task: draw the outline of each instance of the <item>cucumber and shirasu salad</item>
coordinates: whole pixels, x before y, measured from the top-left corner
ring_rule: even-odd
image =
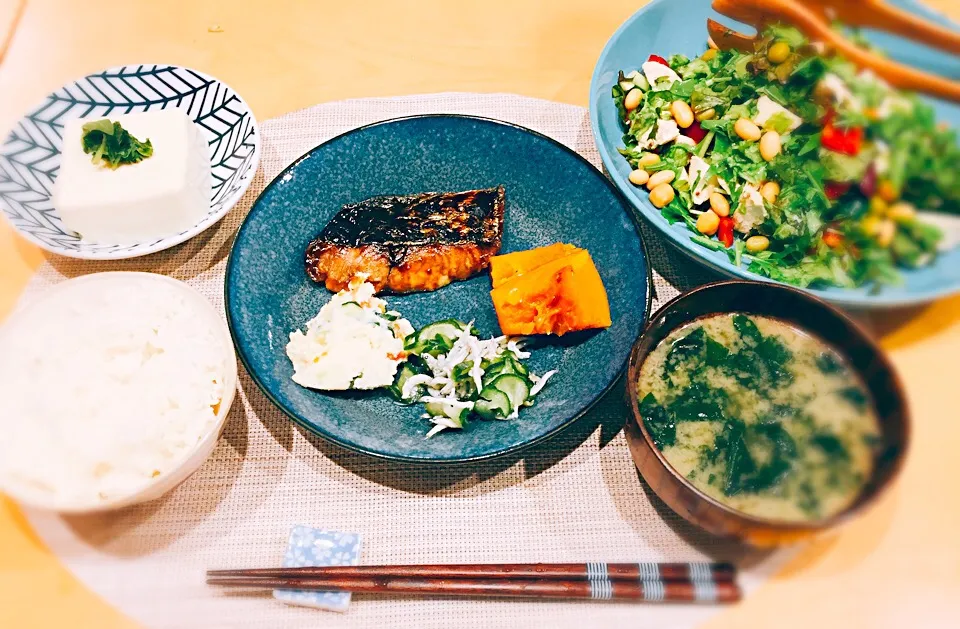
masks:
[[[394,398],[403,403],[424,403],[426,411],[424,417],[436,425],[426,434],[430,437],[448,428],[460,429],[466,426],[469,418],[504,420],[517,418],[521,408],[532,405],[536,396],[556,371],[550,371],[538,377],[521,362],[531,355],[522,349],[522,341],[504,336],[482,340],[471,324],[451,319],[429,324],[406,339],[405,350],[408,354],[407,360],[401,368],[390,391]]]

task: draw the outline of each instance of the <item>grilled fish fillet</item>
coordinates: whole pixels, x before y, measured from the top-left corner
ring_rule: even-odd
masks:
[[[490,258],[498,252],[501,245],[505,200],[504,187],[452,193],[433,192],[402,196],[380,196],[344,206],[308,247],[306,253],[306,271],[310,278],[335,292],[344,289],[357,274],[365,273],[378,292],[402,293],[435,290],[454,281],[466,279],[488,267]]]

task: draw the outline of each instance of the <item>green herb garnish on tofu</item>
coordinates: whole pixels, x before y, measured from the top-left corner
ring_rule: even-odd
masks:
[[[119,122],[112,122],[107,119],[103,119],[86,123],[82,127],[82,136],[81,141],[84,152],[92,156],[92,162],[96,165],[114,169],[126,164],[135,164],[153,155],[153,146],[149,139],[142,142],[136,138],[121,126]]]

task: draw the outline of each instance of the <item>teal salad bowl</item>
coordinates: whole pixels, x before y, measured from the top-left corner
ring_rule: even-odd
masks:
[[[682,223],[670,224],[649,200],[647,190],[630,184],[628,177],[631,167],[616,149],[623,147],[623,130],[611,93],[619,72],[637,68],[653,53],[667,58],[674,53],[695,57],[705,50],[707,37],[706,20],[712,18],[745,33],[753,32],[752,27],[736,23],[712,10],[708,0],[653,0],[627,20],[608,41],[596,65],[590,88],[589,106],[592,129],[605,169],[639,216],[672,244],[702,264],[726,276],[763,281],[774,281],[732,264],[724,251],[713,251],[691,241],[692,232]],[[955,246],[940,253],[931,265],[917,269],[900,269],[903,283],[875,288],[866,286],[857,288],[819,287],[806,289],[817,296],[838,305],[855,309],[887,308],[917,305],[960,292],[960,246]],[[960,58],[882,33],[865,30],[864,34],[894,59],[952,79],[960,79]],[[934,108],[938,119],[954,128],[960,127],[960,105],[927,98]],[[891,0],[893,4],[940,24],[955,27],[942,16],[912,0]]]

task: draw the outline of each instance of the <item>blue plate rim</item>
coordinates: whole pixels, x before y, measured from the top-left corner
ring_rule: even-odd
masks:
[[[518,124],[487,117],[466,114],[446,113],[431,113],[395,117],[359,126],[332,137],[311,148],[294,160],[275,176],[258,195],[237,231],[225,270],[224,294],[227,325],[239,358],[244,369],[266,398],[289,419],[309,433],[349,451],[377,459],[395,462],[426,465],[460,465],[476,463],[510,455],[544,442],[573,425],[607,395],[623,377],[629,360],[629,353],[613,379],[588,402],[582,410],[558,426],[528,441],[484,454],[459,458],[425,458],[385,454],[342,439],[318,428],[280,402],[269,390],[251,367],[244,348],[239,341],[231,305],[231,284],[236,260],[235,245],[254,213],[260,211],[259,204],[262,197],[292,169],[315,152],[328,144],[375,127],[411,120],[434,118],[456,118],[513,128],[547,141],[576,158],[607,186],[631,221],[640,244],[646,273],[646,283],[642,318],[636,333],[637,338],[647,327],[653,304],[653,278],[648,251],[637,216],[623,194],[605,174],[582,155],[554,138]]]
[[[604,168],[629,205],[632,213],[658,232],[671,246],[698,263],[726,277],[775,284],[799,289],[835,305],[856,310],[882,310],[924,305],[960,293],[960,284],[924,290],[913,294],[888,296],[881,293],[864,296],[797,286],[762,276],[744,269],[721,263],[701,253],[701,248],[681,239],[681,235],[669,228],[659,211],[644,196],[636,203],[631,195],[634,188],[622,177],[616,176],[614,168],[618,156],[612,155],[611,150],[602,140],[599,114],[592,104],[594,94],[599,93],[601,69],[615,44],[629,27],[653,8],[670,0],[652,0],[629,16],[608,39],[594,67],[588,94],[588,107],[592,134]],[[912,8],[936,14],[939,20],[956,29],[960,26],[941,13],[917,0],[903,0]]]

